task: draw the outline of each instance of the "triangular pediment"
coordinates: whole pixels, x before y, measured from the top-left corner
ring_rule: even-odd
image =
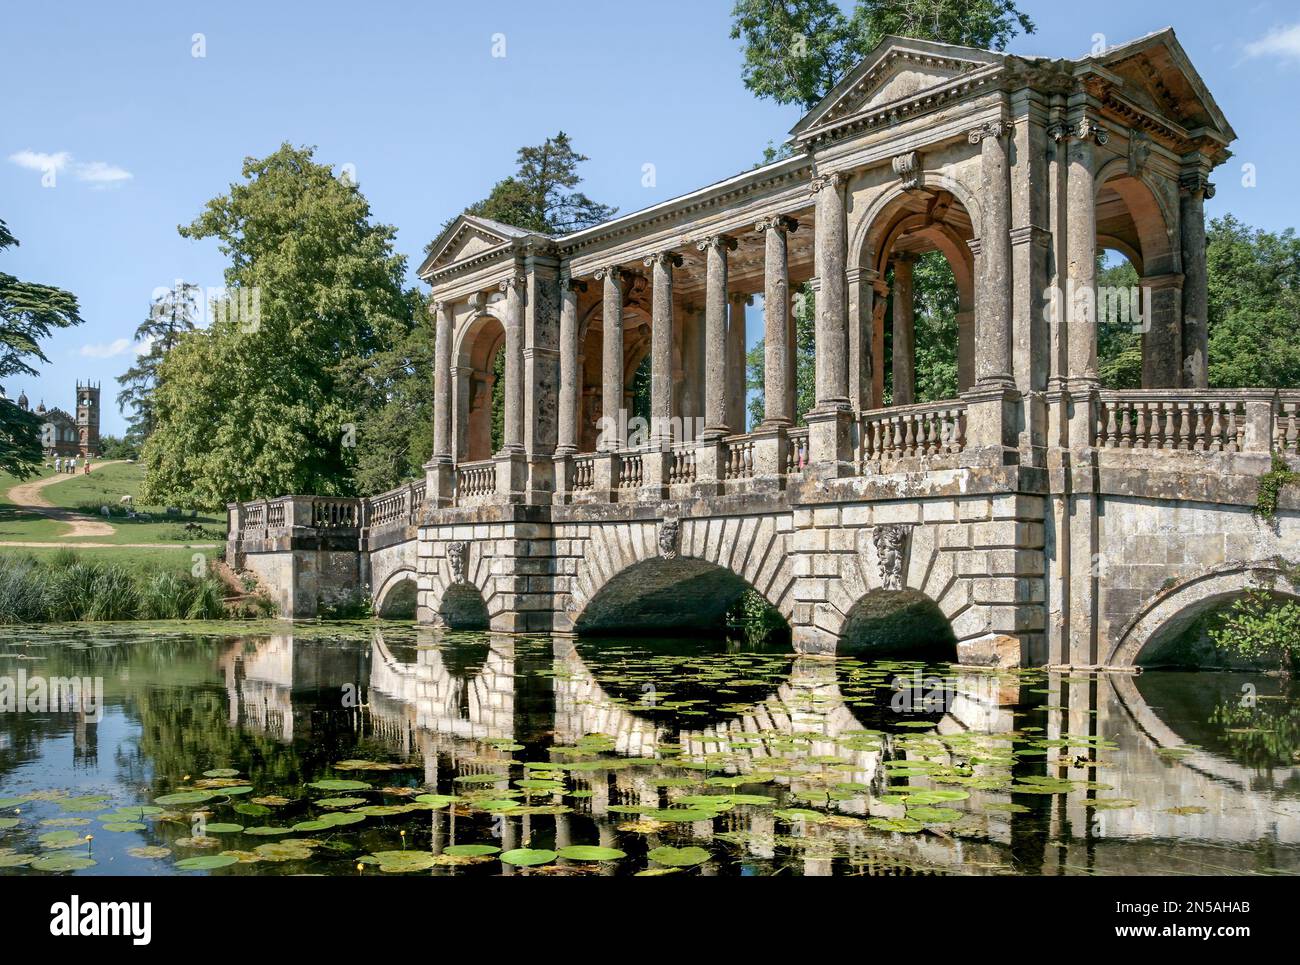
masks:
[[[1187,130],[1209,129],[1227,140],[1235,139],[1235,134],[1170,28],[1165,29],[1111,49],[1095,60],[1123,81],[1122,93],[1142,108],[1176,123]]]
[[[530,236],[532,232],[474,215],[462,214],[450,223],[429,248],[429,253],[419,270],[420,275],[444,266],[465,260],[518,239]]]
[[[835,126],[857,115],[874,112],[912,100],[929,92],[947,87],[966,74],[1003,63],[1002,55],[972,48],[899,37],[888,36],[792,128],[791,135],[796,138],[806,137],[822,129]]]

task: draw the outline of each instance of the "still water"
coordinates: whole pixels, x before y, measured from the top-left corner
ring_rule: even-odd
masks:
[[[0,634],[0,875],[499,874],[913,875],[922,874],[1288,874],[1300,872],[1300,702],[1294,689],[1264,674],[1146,672],[1140,675],[964,672],[945,664],[811,657],[725,640],[579,640],[436,633],[402,624],[337,624],[231,635],[230,627],[76,627]],[[81,680],[81,692],[51,702],[49,690]]]

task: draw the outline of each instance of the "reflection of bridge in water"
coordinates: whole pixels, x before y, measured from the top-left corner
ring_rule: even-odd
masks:
[[[806,824],[792,837],[770,807],[741,805],[714,821],[688,824],[690,835],[702,841],[722,834],[756,861],[799,852],[805,874],[830,873],[834,855],[871,870],[923,869],[955,872],[1086,873],[1247,873],[1269,868],[1300,870],[1300,801],[1295,794],[1296,768],[1260,773],[1209,749],[1192,748],[1146,700],[1131,675],[1047,676],[1046,697],[1006,675],[966,673],[946,675],[944,708],[929,728],[883,728],[861,721],[843,692],[837,661],[796,656],[783,680],[743,712],[695,727],[665,723],[664,718],[606,689],[570,639],[554,641],[547,689],[520,696],[521,649],[538,645],[504,636],[491,637],[477,666],[459,669],[431,631],[417,647],[389,646],[377,632],[368,649],[367,670],[366,729],[394,753],[422,758],[426,783],[466,774],[500,775],[487,786],[507,790],[518,735],[550,726],[555,746],[572,746],[588,735],[605,734],[612,743],[610,770],[569,772],[569,783],[591,794],[563,800],[574,812],[554,817],[557,842],[574,837],[574,822],[590,821],[603,844],[614,842],[619,824],[635,818],[624,807],[661,808],[702,790],[664,784],[664,775],[687,774],[678,761],[709,761],[709,770],[693,777],[735,778],[736,787],[752,793],[780,789],[792,807],[814,807],[845,820]],[[297,657],[293,637],[284,634],[244,646],[237,692],[232,691],[232,722],[292,736],[294,693],[342,686],[346,659],[334,660],[332,681]],[[890,834],[868,827],[864,818],[902,819],[906,809],[889,795],[954,788],[913,767],[970,764],[965,774],[990,780],[988,786],[963,786],[970,799],[952,805],[963,812],[959,833]],[[1005,787],[1013,778],[1062,777],[1077,782],[1066,794],[1011,794]],[[520,843],[552,818],[534,815],[502,821],[503,840]],[[1045,738],[1045,757],[1008,758],[1013,743]],[[1132,800],[1132,806],[1109,810],[1092,806],[1098,798]],[[528,659],[546,669],[535,648]]]

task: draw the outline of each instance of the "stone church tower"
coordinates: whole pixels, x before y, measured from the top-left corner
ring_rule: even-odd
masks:
[[[76,424],[78,432],[79,452],[81,456],[98,456],[100,452],[100,385],[96,383],[77,381],[77,392]]]

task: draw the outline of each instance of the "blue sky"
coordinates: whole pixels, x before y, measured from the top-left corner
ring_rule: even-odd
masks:
[[[11,379],[6,390],[69,409],[77,377],[104,383],[104,432],[120,434],[125,424],[111,399],[132,356],[131,336],[155,290],[182,278],[206,287],[221,286],[224,262],[214,242],[188,242],[175,231],[238,177],[242,158],[267,154],[282,141],[317,145],[319,161],[352,166],[377,219],[394,225],[411,273],[441,224],[512,170],[515,150],[564,128],[592,161],[585,166],[585,191],[626,213],[751,167],[769,140],[781,140],[800,112],[754,99],[741,85],[739,44],[729,38],[731,0],[543,4],[502,0],[473,3],[413,2],[216,3],[46,4],[0,0],[0,60],[6,67],[0,98],[0,213],[22,245],[0,257],[0,271],[69,289],[80,298],[86,324],[51,338],[40,379]],[[1239,135],[1233,159],[1216,173],[1218,192],[1207,208],[1271,230],[1300,225],[1300,201],[1290,183],[1300,151],[1300,1],[1247,3],[1020,0],[1039,32],[1012,41],[1011,52],[1057,56],[1082,56],[1101,32],[1112,45],[1171,24]],[[60,157],[54,187],[43,187],[39,155]],[[1256,166],[1256,187],[1242,186],[1240,165]],[[655,164],[655,186],[642,186],[644,164]],[[205,57],[191,56],[196,32],[204,35]],[[506,57],[492,56],[496,34],[504,34]]]

